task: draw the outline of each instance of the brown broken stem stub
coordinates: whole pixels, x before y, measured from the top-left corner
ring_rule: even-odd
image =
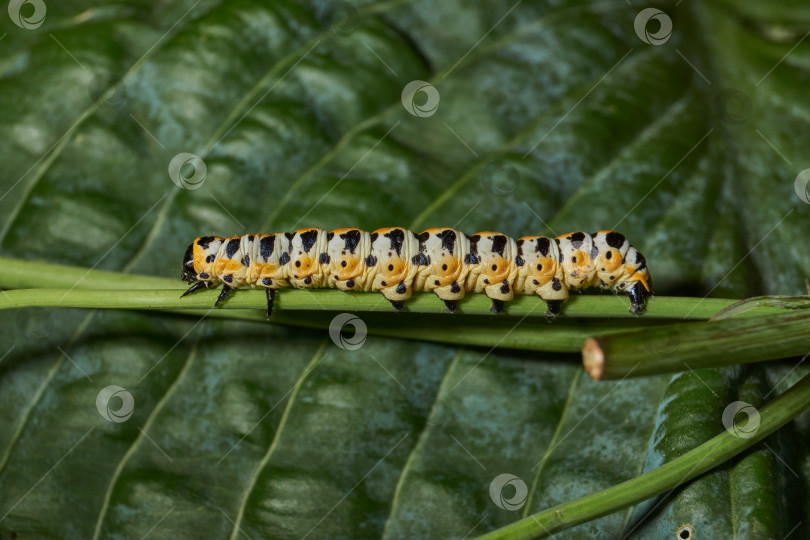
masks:
[[[605,356],[598,339],[594,338],[588,338],[582,348],[582,357],[584,368],[591,378],[595,380],[600,380],[604,372]]]

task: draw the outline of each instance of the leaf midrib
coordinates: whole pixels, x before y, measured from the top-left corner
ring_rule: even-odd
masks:
[[[124,468],[140,445],[141,441],[146,437],[146,433],[151,427],[153,423],[185,376],[188,372],[197,354],[198,343],[195,342],[186,358],[184,365],[173,382],[149,414],[146,421],[124,455],[118,463],[109,482],[108,487],[105,493],[103,502],[99,512],[92,540],[97,540],[101,532],[103,521],[109,507],[113,491]]]
[[[287,402],[277,429],[274,434],[271,443],[262,459],[259,463],[250,479],[243,498],[240,504],[231,534],[229,538],[232,540],[236,540],[241,530],[240,525],[243,520],[248,501],[255,488],[259,477],[269,462],[281,439],[281,435],[285,428],[292,408],[305,381],[310,374],[317,366],[324,357],[323,353],[328,341],[325,337],[313,356],[294,385],[291,395],[287,398]]]
[[[440,398],[445,388],[449,385],[450,379],[460,361],[462,355],[465,351],[465,347],[460,347],[455,354],[443,376],[439,385],[424,426],[403,467],[400,472],[397,482],[387,518],[386,518],[380,538],[386,538],[388,527],[393,517],[399,506],[399,500],[402,488],[405,482],[405,479],[412,466],[414,461],[423,448],[429,432],[428,422],[433,415]]]
[[[539,480],[545,465],[556,447],[561,430],[567,419],[574,399],[575,391],[581,378],[583,371],[582,369],[577,369],[572,378],[563,408],[551,439],[542,456],[537,467],[527,499],[523,508],[522,518],[527,517],[531,508],[531,504],[535,494]]]

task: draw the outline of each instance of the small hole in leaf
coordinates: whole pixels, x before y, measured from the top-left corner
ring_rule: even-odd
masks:
[[[693,531],[691,525],[683,525],[679,528],[676,536],[678,540],[690,540],[693,536]]]

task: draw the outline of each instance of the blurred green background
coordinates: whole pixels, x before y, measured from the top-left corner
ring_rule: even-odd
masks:
[[[491,228],[515,236],[617,228],[646,255],[658,294],[734,297],[803,293],[810,270],[808,175],[810,52],[810,8],[800,0],[659,2],[562,0],[330,2],[318,1],[124,1],[94,5],[68,0],[10,1],[0,27],[0,248],[1,255],[175,278],[187,244],[197,235],[279,231],[302,227],[454,226],[471,233]],[[596,383],[583,375],[577,355],[510,353],[369,336],[359,350],[342,350],[322,331],[144,313],[30,309],[0,312],[0,537],[53,538],[367,538],[472,537],[558,503],[608,487],[653,468],[723,431],[722,412],[735,399],[760,405],[807,372],[790,364],[686,372],[681,375]],[[808,416],[801,418],[726,465],[655,501],[564,531],[565,538],[668,538],[689,524],[697,538],[810,536],[810,465]],[[117,385],[134,398],[131,418],[107,421],[95,403],[101,389]],[[491,498],[491,481],[508,472],[528,488],[525,498],[508,486]]]

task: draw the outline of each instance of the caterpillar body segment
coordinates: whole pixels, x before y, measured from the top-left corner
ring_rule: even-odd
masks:
[[[267,289],[268,317],[272,312],[276,290],[282,288],[337,288],[344,291],[380,291],[396,310],[402,309],[414,291],[434,291],[452,312],[466,293],[485,293],[492,301],[492,312],[499,313],[515,294],[538,296],[547,302],[549,317],[557,316],[570,291],[594,286],[628,294],[631,300],[630,313],[642,313],[651,290],[651,279],[644,257],[619,233],[607,230],[594,233],[575,232],[557,237],[527,236],[515,240],[501,233],[488,231],[469,236],[453,228],[432,228],[418,235],[404,228],[395,227],[376,230],[371,233],[355,228],[338,229],[330,232],[315,228],[301,229],[292,233],[256,234],[224,238],[209,236],[196,238],[184,254],[182,279],[192,285],[184,295],[200,289],[224,285],[215,305],[222,302],[233,289],[248,286]]]
[[[404,301],[410,298],[413,291],[414,283],[419,266],[413,262],[413,258],[419,254],[419,242],[413,233],[406,229],[396,227],[380,229],[370,234],[370,238],[372,247],[370,255],[365,262],[371,276],[371,291],[380,291],[392,304],[395,310],[401,310],[404,306]]]
[[[437,296],[445,302],[448,310],[452,312],[457,310],[457,303],[465,294],[465,281],[471,265],[465,263],[465,256],[470,252],[470,242],[466,235],[457,230],[446,228],[433,228],[425,231],[418,236],[418,258],[411,261],[417,266],[416,279],[414,286],[416,290],[434,291]]]
[[[467,291],[478,293],[483,292],[493,301],[491,310],[496,313],[503,311],[504,303],[513,299],[515,290],[515,282],[518,277],[519,265],[519,251],[517,241],[498,232],[482,232],[469,237],[469,251],[464,260],[469,269],[465,284]]]
[[[332,272],[326,272],[327,286],[334,287],[344,291],[370,291],[372,283],[372,273],[374,266],[370,268],[366,265],[367,258],[371,251],[371,235],[364,231],[354,228],[337,229],[327,234],[327,256],[326,263],[330,265]]]
[[[561,261],[561,256],[560,242],[556,239],[540,236],[528,236],[517,239],[518,251],[516,261],[519,271],[515,289],[520,294],[535,294],[546,300],[548,308],[547,315],[554,317],[559,315],[562,304],[569,296],[568,288],[565,283]]]

